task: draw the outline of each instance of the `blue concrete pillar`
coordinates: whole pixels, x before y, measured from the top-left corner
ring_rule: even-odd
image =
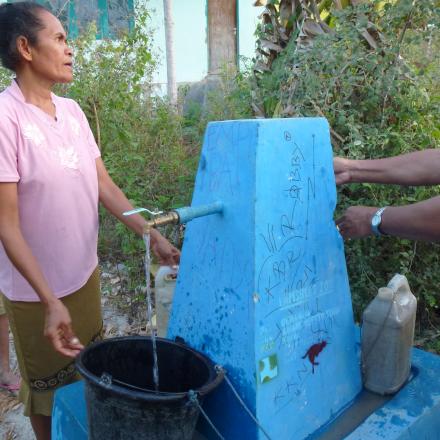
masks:
[[[336,196],[328,122],[321,118],[306,118],[215,122],[208,125],[198,171],[192,205],[197,206],[219,201],[223,203],[223,213],[195,219],[187,225],[178,280],[170,322],[169,337],[180,336],[191,346],[209,355],[214,362],[222,365],[239,393],[272,439],[303,439],[327,422],[353,400],[361,388],[359,362],[356,351],[355,330],[342,240],[333,222]],[[206,403],[207,412],[219,430],[227,438],[261,439],[265,438],[224,384]]]

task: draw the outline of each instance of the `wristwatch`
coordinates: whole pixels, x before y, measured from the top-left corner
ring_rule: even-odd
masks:
[[[374,234],[377,236],[386,235],[381,232],[379,228],[381,224],[382,220],[382,215],[385,210],[388,207],[383,207],[379,209],[378,209],[371,219],[371,228]]]

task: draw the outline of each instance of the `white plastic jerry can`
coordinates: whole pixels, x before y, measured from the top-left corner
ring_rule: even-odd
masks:
[[[156,313],[157,335],[160,337],[166,337],[168,325],[169,317],[171,310],[175,287],[177,278],[178,269],[177,267],[161,266],[160,267],[155,277],[155,301]]]
[[[361,342],[362,358],[362,370],[364,387],[371,391],[382,395],[395,393],[404,385],[410,374],[411,360],[411,350],[413,343],[417,304],[417,300],[410,290],[406,276],[396,274],[391,280],[387,287],[380,288],[377,295],[364,311],[363,318]]]

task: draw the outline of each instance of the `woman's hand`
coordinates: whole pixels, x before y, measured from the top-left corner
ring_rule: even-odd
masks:
[[[180,261],[180,251],[176,248],[164,237],[156,230],[151,230],[151,248],[155,255],[158,257],[160,265],[164,265],[173,266],[178,265]]]
[[[65,356],[75,358],[84,347],[79,340],[74,334],[72,328],[70,315],[67,309],[61,301],[55,298],[48,303],[46,307],[45,327],[44,334],[51,342],[57,352]]]

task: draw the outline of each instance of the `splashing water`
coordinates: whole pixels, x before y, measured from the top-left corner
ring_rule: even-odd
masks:
[[[156,341],[156,337],[155,332],[153,328],[152,317],[152,307],[151,290],[150,267],[151,262],[150,251],[150,234],[145,232],[143,236],[146,250],[145,257],[145,265],[146,287],[147,309],[147,320],[150,324],[151,337],[153,349],[153,378],[155,390],[157,393],[159,390],[159,375],[157,353]]]

